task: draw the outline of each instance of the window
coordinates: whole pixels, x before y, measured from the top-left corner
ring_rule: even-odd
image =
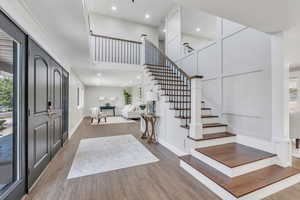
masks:
[[[80,89],[78,86],[77,91],[77,107],[80,107]]]
[[[78,86],[77,89],[77,108],[79,109],[83,107],[84,105],[84,89],[80,86]]]

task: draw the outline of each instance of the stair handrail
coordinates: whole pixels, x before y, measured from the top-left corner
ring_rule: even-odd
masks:
[[[123,39],[115,37],[97,34],[96,34],[91,31],[90,30],[91,48],[94,63],[95,62],[109,62],[114,63],[129,64],[140,65],[141,63],[141,50],[142,42],[138,41]]]
[[[175,68],[176,66],[177,70],[178,70],[185,76],[189,79],[190,79],[190,76],[185,72],[174,62],[160,49],[155,46],[151,41],[145,38],[144,37],[145,42],[150,42],[148,43],[154,47],[154,48],[160,52],[160,54],[164,56],[168,61],[174,65]],[[144,65],[151,64],[149,63],[144,63]]]

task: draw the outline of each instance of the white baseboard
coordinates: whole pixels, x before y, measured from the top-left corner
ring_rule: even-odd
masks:
[[[71,139],[71,138],[75,132],[78,128],[81,123],[85,117],[83,116],[78,122],[71,130],[70,132],[69,130],[69,138],[67,139]]]
[[[171,144],[161,139],[158,139],[158,142],[166,148],[170,150],[172,152],[178,156],[183,156],[189,154],[183,151]]]

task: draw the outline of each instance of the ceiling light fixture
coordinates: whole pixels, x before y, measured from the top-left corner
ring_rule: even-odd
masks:
[[[145,14],[145,18],[148,19],[150,18],[150,14]]]
[[[163,29],[163,32],[166,33],[166,29]]]
[[[97,76],[100,77],[103,75],[100,73],[98,73]]]
[[[199,32],[202,30],[200,28],[196,28],[196,31]]]
[[[141,76],[137,76],[137,79],[140,80],[141,78]]]
[[[116,6],[112,6],[111,10],[112,9],[114,11],[118,10],[117,9],[117,7]]]

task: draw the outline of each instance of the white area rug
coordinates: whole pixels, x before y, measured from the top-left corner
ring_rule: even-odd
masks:
[[[68,177],[68,179],[80,177],[104,172],[146,164],[155,162],[159,161],[156,157],[141,144],[134,136],[130,135],[125,135],[123,136],[118,136],[97,138],[87,139],[81,140],[71,168]]]
[[[102,118],[100,123],[98,124],[98,123],[95,119],[94,122],[93,121],[92,125],[101,125],[114,124],[131,123],[136,123],[136,121],[132,120],[128,120],[122,117],[107,117],[107,122],[104,121],[104,118]]]

